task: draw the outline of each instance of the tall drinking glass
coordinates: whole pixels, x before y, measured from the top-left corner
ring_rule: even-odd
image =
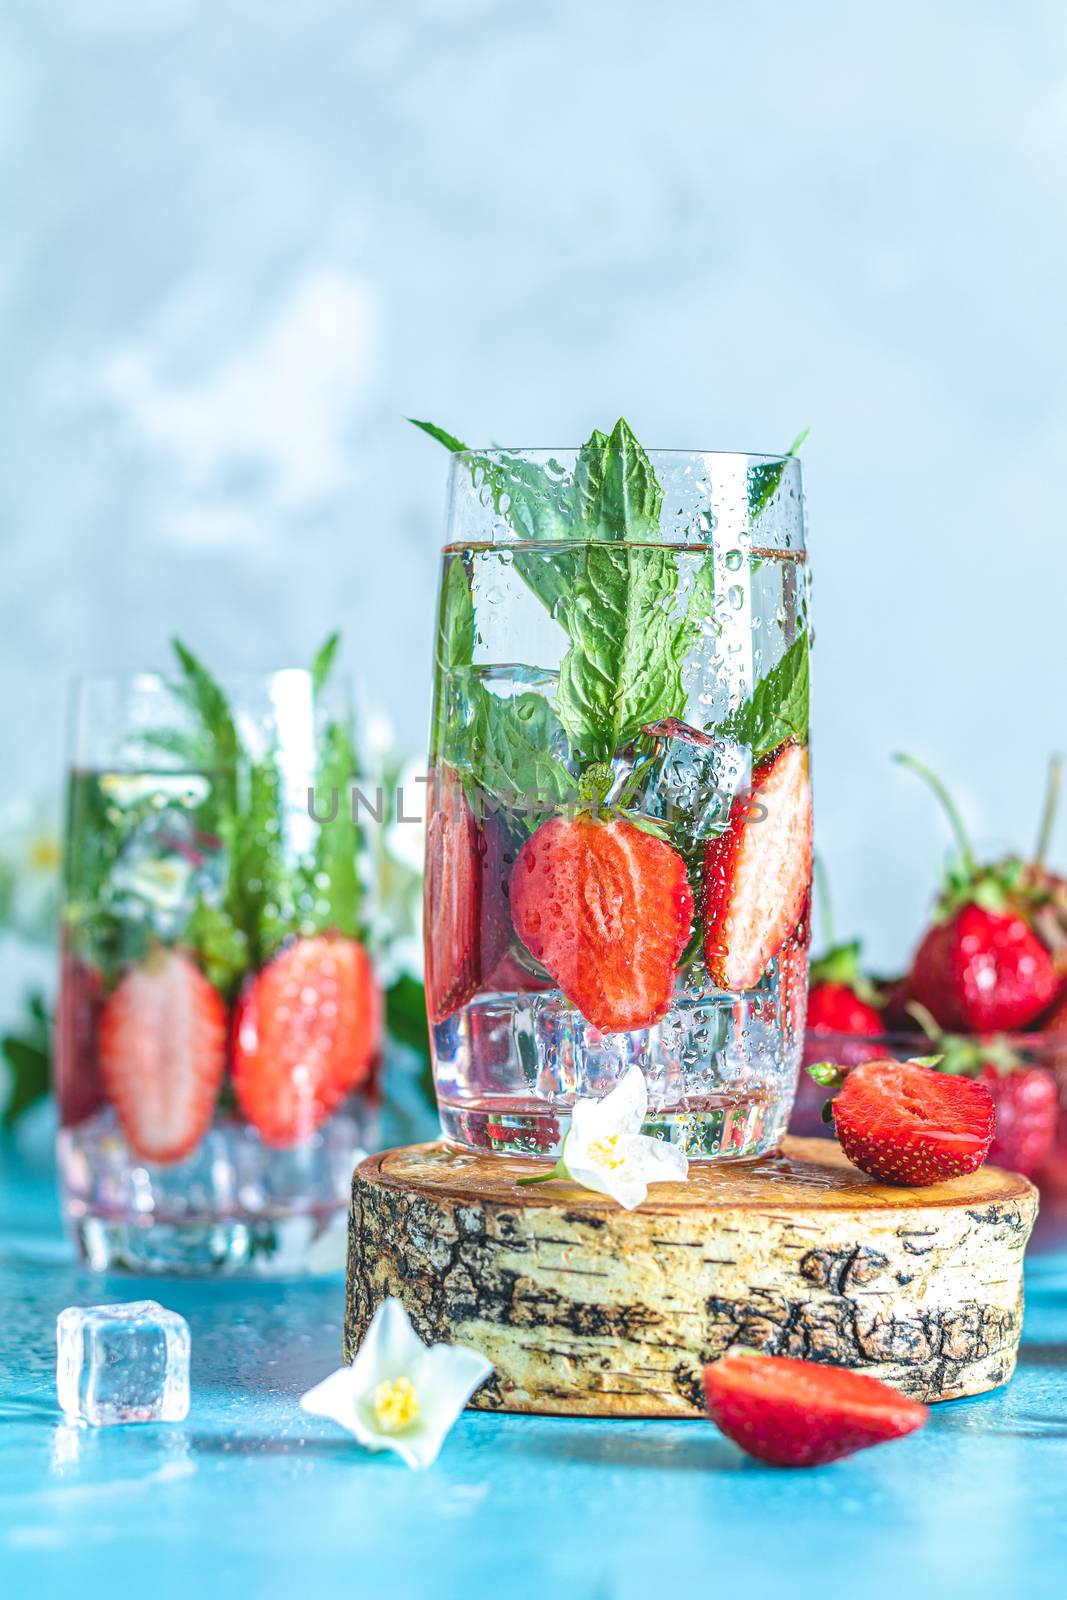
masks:
[[[58,1162],[65,1215],[83,1258],[96,1269],[297,1272],[339,1265],[351,1171],[367,1135],[368,1102],[379,1046],[380,999],[363,939],[365,916],[361,839],[348,802],[357,764],[348,702],[304,670],[219,685],[188,657],[184,675],[83,680],[75,695],[67,818],[61,976],[57,1034]]]
[[[775,1147],[785,1129],[795,1089],[804,1031],[811,862],[808,696],[809,614],[800,465],[794,457],[642,450],[623,425],[579,450],[457,452],[452,459],[435,658],[425,914],[428,1002],[439,1113],[445,1137],[472,1150],[558,1154],[576,1098],[604,1095],[635,1062],[649,1087],[647,1131],[680,1144],[693,1159],[750,1159]]]

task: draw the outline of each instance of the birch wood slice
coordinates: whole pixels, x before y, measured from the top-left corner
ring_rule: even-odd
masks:
[[[855,1368],[928,1402],[975,1394],[1004,1383],[1014,1370],[1022,1316],[1022,1256],[1037,1210],[1037,1190],[1017,1175],[986,1166],[968,1178],[922,1189],[889,1188],[864,1176],[828,1140],[786,1139],[780,1154],[747,1166],[695,1165],[689,1183],[655,1185],[646,1203],[633,1213],[567,1182],[520,1189],[514,1179],[545,1169],[538,1161],[472,1155],[441,1145],[414,1146],[370,1157],[353,1179],[344,1346],[351,1361],[377,1306],[389,1294],[401,1300],[424,1340],[472,1345],[492,1361],[496,1372],[471,1401],[477,1408],[562,1414],[664,1417],[702,1414],[701,1369],[733,1344]]]

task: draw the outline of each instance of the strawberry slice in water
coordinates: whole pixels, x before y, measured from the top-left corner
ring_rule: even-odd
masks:
[[[179,951],[160,949],[125,974],[103,1007],[99,1028],[99,1057],[102,1082],[130,1145],[142,1159],[160,1164],[176,1163],[191,1153],[211,1124],[225,1069],[227,1016],[223,1000],[190,958]]]
[[[276,955],[250,984],[238,1008],[233,1047],[233,1084],[241,1109],[269,1144],[289,1147],[313,1132],[350,1092],[367,1084],[380,1045],[382,1000],[369,958],[361,942],[337,934],[302,938]]]
[[[428,1013],[433,1024],[443,1023],[477,992],[505,955],[512,935],[506,888],[511,869],[511,853],[504,826],[492,814],[478,821],[455,772],[443,766],[434,774],[429,788],[431,809],[427,830],[424,941]]]
[[[751,793],[736,800],[726,830],[705,847],[703,901],[706,964],[713,981],[731,992],[755,986],[800,920],[808,895],[812,861],[812,808],[807,749],[790,742],[754,771]]]
[[[823,1465],[870,1446],[900,1438],[922,1427],[928,1419],[928,1408],[869,1375],[803,1360],[734,1350],[704,1370],[704,1388],[711,1418],[725,1435],[749,1454],[769,1464],[788,1467]]]
[[[588,1021],[604,1033],[646,1028],[666,1013],[673,993],[676,967],[690,935],[694,901],[683,858],[669,845],[621,818],[605,821],[581,814],[572,820],[557,816],[542,824],[520,849],[510,881],[510,899],[514,926],[523,942]]]

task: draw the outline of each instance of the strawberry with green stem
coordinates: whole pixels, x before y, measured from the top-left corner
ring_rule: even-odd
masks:
[[[943,1032],[930,1012],[916,1001],[907,1008],[939,1054],[935,1069],[946,1074],[968,1077],[983,1084],[992,1096],[996,1113],[996,1129],[988,1160],[1030,1177],[1039,1171],[1051,1155],[1056,1141],[1059,1115],[1058,1085],[1054,1076],[1045,1066],[1028,1063],[1006,1037],[978,1038]]]
[[[963,1032],[1001,1032],[1026,1027],[1051,1003],[1059,986],[1051,952],[1034,930],[1035,913],[1044,896],[1031,883],[1026,864],[1017,859],[989,865],[979,864],[957,809],[939,777],[912,756],[898,755],[895,759],[918,773],[937,795],[953,829],[960,857],[949,869],[932,925],[914,955],[909,983],[911,997],[930,1011],[942,1027]]]
[[[861,945],[858,940],[835,944],[832,910],[826,876],[821,860],[815,859],[815,877],[823,923],[829,947],[824,955],[811,963],[807,1018],[808,1031],[875,1036],[881,1034],[884,1028],[878,987],[863,973],[861,962]]]

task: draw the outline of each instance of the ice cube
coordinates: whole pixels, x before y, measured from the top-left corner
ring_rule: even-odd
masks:
[[[181,1421],[188,1415],[190,1334],[184,1318],[150,1300],[111,1305],[66,1308],[57,1317],[57,1386],[59,1403],[68,1417],[97,1426],[140,1422]]]
[[[654,745],[652,754],[639,762],[641,783],[636,792],[631,788],[627,797],[629,808],[676,829],[689,840],[707,838],[724,830],[735,797],[749,786],[751,767],[749,751],[733,739],[710,735],[673,717],[646,725],[641,732]]]

